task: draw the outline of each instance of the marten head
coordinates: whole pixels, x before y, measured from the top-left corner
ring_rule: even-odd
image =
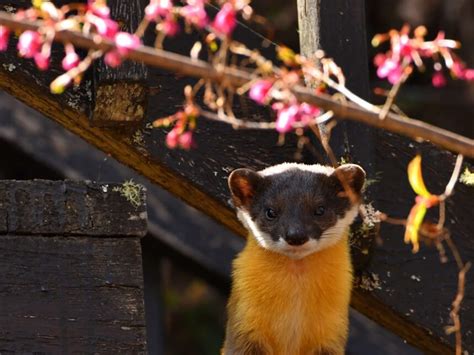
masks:
[[[249,169],[238,169],[232,172],[228,179],[229,186],[238,217],[262,247],[298,259],[333,245],[343,237],[356,216],[366,172],[359,166],[354,164],[346,164],[335,169],[327,166],[284,163],[257,172]]]

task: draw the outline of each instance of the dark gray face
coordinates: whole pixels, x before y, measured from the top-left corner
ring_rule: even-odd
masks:
[[[336,177],[295,169],[291,169],[280,174],[264,178],[264,182],[258,194],[254,199],[248,211],[252,219],[263,233],[267,233],[276,242],[280,239],[284,239],[289,245],[302,245],[310,239],[319,239],[324,232],[336,224],[338,218],[342,218],[351,206],[349,199],[344,197],[338,197],[337,194],[341,191],[341,187]]]
[[[229,178],[229,184],[234,202],[239,211],[239,217],[260,243],[264,247],[284,253],[307,254],[332,244],[340,238],[353,220],[357,212],[357,202],[350,200],[339,178],[344,177],[346,186],[350,187],[355,198],[359,200],[365,174],[361,168],[352,164],[338,168],[338,175],[330,167],[325,170],[323,166],[320,172],[302,170],[296,164],[287,166],[275,173],[265,176],[265,169],[262,174],[246,169],[238,169]]]

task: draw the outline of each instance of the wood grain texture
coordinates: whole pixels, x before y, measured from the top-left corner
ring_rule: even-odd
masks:
[[[119,191],[113,190],[123,188],[118,184],[101,184],[84,182],[39,180],[25,181],[0,180],[0,233],[7,234],[34,234],[43,235],[48,234],[104,236],[144,236],[147,231],[147,219],[144,188],[140,191],[141,204],[135,208]]]
[[[141,259],[140,242],[138,238],[114,238],[102,239],[86,237],[68,237],[52,236],[0,236],[0,336],[0,353],[37,353],[60,354],[97,353],[138,354],[146,353],[146,337],[143,298],[143,280]]]
[[[403,227],[384,224],[381,231],[383,244],[375,249],[367,274],[378,275],[380,287],[375,287],[371,293],[379,302],[387,305],[406,322],[391,322],[388,327],[408,340],[430,353],[446,353],[445,348],[435,343],[429,344],[428,335],[439,343],[454,345],[454,337],[445,334],[444,327],[450,325],[449,312],[457,290],[457,269],[452,256],[447,248],[448,263],[441,265],[438,251],[432,246],[421,245],[420,253],[412,254],[410,245],[403,244]],[[377,208],[395,217],[405,218],[414,202],[415,194],[408,183],[406,168],[409,162],[417,153],[421,153],[423,158],[423,176],[429,191],[436,194],[442,193],[450,177],[456,158],[450,153],[437,150],[430,144],[416,144],[405,138],[380,132],[377,138],[376,166],[381,175],[377,197],[375,204]],[[446,225],[465,262],[474,260],[474,248],[472,212],[474,208],[471,187],[458,183],[453,196],[447,200],[447,220]],[[461,310],[461,317],[464,348],[470,352],[474,351],[474,274],[471,269],[466,276],[466,293]],[[427,214],[427,220],[437,221],[437,210],[433,209]],[[424,336],[404,323],[415,325],[424,331]],[[373,312],[369,317],[381,318]]]

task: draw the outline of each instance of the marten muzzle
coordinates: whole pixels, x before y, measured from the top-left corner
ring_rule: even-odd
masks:
[[[309,238],[304,230],[298,228],[294,228],[290,227],[287,231],[285,235],[284,239],[289,245],[296,246],[302,245],[306,243],[309,239]]]

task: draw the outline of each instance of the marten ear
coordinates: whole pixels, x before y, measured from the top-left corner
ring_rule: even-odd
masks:
[[[338,197],[347,197],[347,193],[344,189],[344,184],[347,184],[352,190],[355,194],[360,195],[365,182],[366,173],[359,165],[353,164],[346,164],[339,166],[332,174],[337,180]]]
[[[233,171],[228,178],[228,183],[234,203],[237,208],[244,208],[248,209],[257,191],[262,184],[265,177],[250,169],[242,168]]]

